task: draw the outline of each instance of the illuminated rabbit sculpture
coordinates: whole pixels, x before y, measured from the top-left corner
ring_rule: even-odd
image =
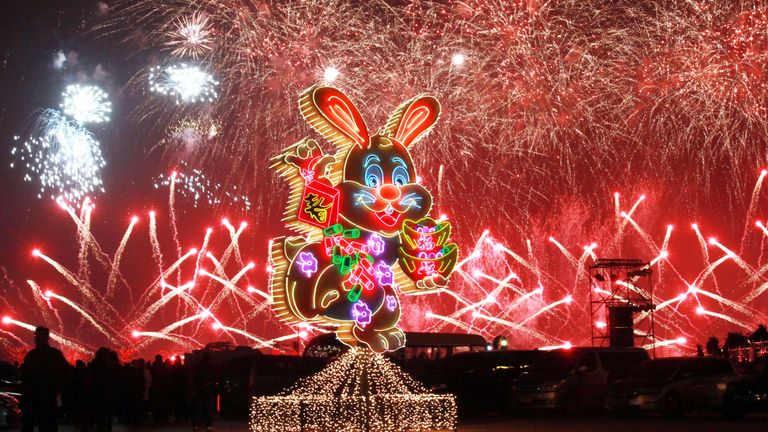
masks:
[[[315,86],[304,92],[300,100],[300,109],[307,122],[338,149],[334,155],[327,155],[314,140],[304,139],[273,159],[273,167],[290,183],[290,195],[285,217],[288,226],[302,236],[273,239],[270,254],[272,270],[270,284],[274,307],[279,317],[289,323],[310,322],[335,326],[338,339],[351,346],[363,344],[375,352],[392,351],[404,346],[406,336],[397,326],[401,312],[398,294],[445,287],[458,257],[457,245],[448,243],[450,224],[427,217],[432,205],[431,194],[420,184],[408,148],[425,135],[438,119],[441,105],[431,96],[419,96],[405,103],[395,110],[383,130],[371,136],[355,105],[339,90],[326,86]]]

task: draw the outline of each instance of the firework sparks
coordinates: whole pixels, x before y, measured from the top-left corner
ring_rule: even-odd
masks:
[[[241,223],[237,229],[226,221],[224,241],[219,240],[212,229],[206,229],[200,247],[191,248],[177,257],[162,254],[163,239],[169,238],[167,231],[177,232],[165,225],[161,213],[152,211],[147,226],[137,225],[139,217],[131,217],[113,256],[105,253],[90,230],[90,203],[77,216],[71,207],[60,203],[66,214],[75,224],[77,233],[76,244],[81,251],[74,268],[55,260],[36,248],[32,251],[33,257],[48,265],[54,277],[63,283],[55,290],[41,290],[35,280],[26,281],[32,289],[22,293],[19,309],[31,316],[37,316],[37,310],[23,306],[33,300],[39,307],[39,316],[48,317],[52,312],[56,320],[45,319],[61,337],[61,342],[70,355],[79,356],[91,352],[90,343],[126,348],[133,353],[142,353],[146,350],[177,346],[187,349],[200,347],[208,339],[224,335],[234,343],[244,343],[270,349],[278,348],[284,334],[297,334],[293,329],[272,326],[265,331],[271,339],[257,336],[253,328],[268,320],[270,295],[250,286],[248,271],[255,268],[254,262],[243,263],[238,242],[249,224]],[[128,241],[139,228],[144,229],[145,242]],[[4,323],[29,328],[14,320],[9,313]],[[215,333],[210,326],[199,325],[209,319],[218,324]],[[224,326],[214,313],[237,324]],[[175,280],[188,281],[175,286],[169,282]],[[53,308],[58,301],[69,308]],[[15,341],[1,336],[6,343]],[[130,260],[122,260],[125,255],[131,256]]]
[[[94,351],[73,340],[64,337],[56,333],[52,332],[50,334],[50,338],[60,344],[81,354],[92,356]],[[32,332],[36,331],[36,327],[28,323],[20,321],[6,315],[2,319],[2,324],[7,325],[14,325],[23,328]]]
[[[111,110],[111,104],[106,93],[98,87],[91,85],[84,85],[75,84],[67,86],[63,94],[63,100],[61,107],[64,113],[72,118],[80,124],[93,123],[100,123],[109,121]]]
[[[501,334],[513,334],[517,345],[525,347],[566,340],[581,344],[588,340],[589,321],[595,328],[607,328],[605,316],[591,316],[584,300],[592,289],[600,289],[585,282],[584,275],[597,255],[588,253],[596,247],[593,242],[584,247],[584,234],[574,227],[587,223],[572,212],[565,212],[562,217],[569,219],[577,218],[573,225],[563,226],[550,220],[545,231],[532,230],[538,235],[524,242],[525,252],[515,251],[513,247],[492,238],[489,230],[484,230],[467,257],[457,266],[459,278],[452,281],[450,290],[441,291],[456,300],[433,304],[415,297],[406,299],[410,307],[422,307],[430,311],[421,316],[424,321],[411,324],[434,332],[447,328],[481,334],[490,339]],[[744,256],[759,257],[755,250],[743,255],[713,237],[707,238],[697,224],[692,224],[691,238],[683,240],[670,224],[663,224],[657,240],[643,222],[657,215],[645,209],[655,204],[642,195],[624,211],[619,200],[612,200],[613,207],[605,212],[605,219],[599,218],[594,221],[598,226],[613,220],[613,227],[595,231],[605,245],[601,251],[609,256],[629,251],[637,256],[653,257],[650,261],[655,286],[653,294],[640,289],[630,280],[616,280],[615,284],[653,299],[656,324],[655,343],[678,352],[690,351],[694,345],[679,340],[703,340],[715,329],[725,330],[729,324],[750,330],[766,319],[757,302],[768,289],[768,264],[754,265]],[[700,268],[683,270],[692,263],[675,259],[689,259],[687,241],[702,248]],[[762,202],[752,202],[747,216],[756,214]],[[746,227],[758,233],[763,233],[760,222]],[[698,325],[701,316],[712,318],[704,328]],[[648,312],[635,315],[636,324],[648,316]],[[574,328],[563,331],[563,322],[573,323]],[[557,241],[550,233],[552,229],[565,240]],[[727,289],[717,289],[723,282],[727,274]],[[573,251],[582,251],[581,258]]]
[[[196,117],[186,117],[169,127],[166,132],[166,136],[155,146],[164,152],[175,156],[180,155],[183,159],[194,154],[199,150],[204,147],[215,143],[215,139],[218,135],[221,127],[219,123],[207,116],[200,116]]]
[[[54,198],[62,197],[70,202],[79,203],[89,194],[104,192],[101,176],[101,170],[105,165],[99,143],[89,131],[65,118],[60,112],[53,110],[46,110],[37,121],[30,139],[12,149],[12,155],[18,160],[10,166],[20,165],[26,170],[24,178],[27,182],[37,181],[40,185],[38,198],[48,195]]]
[[[215,182],[208,178],[201,170],[188,167],[182,162],[180,168],[174,171],[169,175],[161,175],[156,178],[154,187],[157,188],[174,186],[174,191],[192,201],[194,206],[205,204],[212,207],[218,207],[225,204],[228,208],[239,208],[246,211],[251,209],[252,204],[248,196],[242,193],[234,186],[228,187],[221,183]]]

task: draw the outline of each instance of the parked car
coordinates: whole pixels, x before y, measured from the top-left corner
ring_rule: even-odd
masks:
[[[522,373],[529,370],[546,352],[535,351],[495,351],[467,352],[452,355],[440,360],[434,367],[428,379],[431,389],[437,393],[447,393],[454,394],[457,398],[459,409],[463,411],[496,411],[506,409],[509,384]]]
[[[9,393],[0,392],[0,429],[15,428],[19,427],[20,425],[21,414],[19,406],[19,400],[17,396]]]
[[[21,378],[19,370],[14,366],[5,362],[0,362],[0,392],[9,392],[16,393],[20,392],[21,382]]]
[[[722,407],[723,397],[729,382],[736,377],[732,364],[728,360],[702,357],[673,357],[651,360],[643,363],[634,368],[627,377],[614,383],[611,387],[606,403],[607,408],[613,410],[657,410],[669,415],[675,415],[692,410],[718,410]]]
[[[729,383],[725,392],[723,404],[724,413],[728,416],[738,418],[742,417],[751,412],[768,412],[768,357],[761,357],[756,359],[750,364],[746,368],[743,375],[738,376]]]
[[[637,348],[616,348],[582,347],[548,351],[527,371],[522,373],[510,386],[508,399],[511,410],[537,409],[557,409],[572,412],[588,409],[599,409],[603,407],[609,384],[625,375],[630,368],[649,359],[647,351]]]

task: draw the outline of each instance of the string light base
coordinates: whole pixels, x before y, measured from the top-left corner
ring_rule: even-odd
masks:
[[[432,431],[454,431],[456,427],[456,404],[454,396],[433,394],[385,357],[362,348],[352,348],[315,375],[308,377],[289,389],[276,396],[255,397],[252,405],[249,428],[254,432],[278,431],[285,432],[302,431],[325,432],[343,431],[347,432]]]

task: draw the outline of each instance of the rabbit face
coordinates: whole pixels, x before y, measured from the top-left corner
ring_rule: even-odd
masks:
[[[409,219],[417,220],[427,215],[432,205],[431,195],[416,180],[416,173],[413,162],[407,148],[393,138],[380,135],[375,135],[370,138],[370,144],[366,147],[356,146],[351,148],[345,160],[343,180],[339,187],[343,197],[340,203],[340,216],[348,222],[365,230],[379,232],[388,237],[398,234],[404,220]]]
[[[338,154],[344,158],[342,182],[337,186],[341,193],[339,205],[339,217],[346,222],[365,230],[379,233],[388,237],[395,237],[406,219],[418,220],[427,215],[432,205],[431,195],[416,181],[416,172],[408,149],[423,137],[439,118],[440,106],[436,99],[430,96],[422,95],[405,102],[396,109],[380,133],[371,135],[359,111],[346,95],[333,87],[316,86],[305,91],[300,101],[302,114],[309,124],[345,153]]]

